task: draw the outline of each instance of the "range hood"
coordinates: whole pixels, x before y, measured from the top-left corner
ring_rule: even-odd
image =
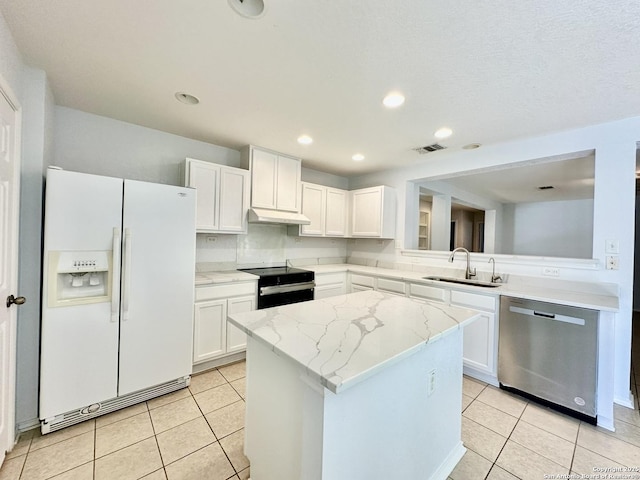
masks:
[[[249,209],[248,222],[253,223],[288,224],[308,225],[312,222],[305,215],[293,212],[256,208]]]

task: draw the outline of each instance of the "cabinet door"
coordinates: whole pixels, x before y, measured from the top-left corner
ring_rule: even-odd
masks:
[[[464,327],[463,338],[463,360],[465,365],[488,374],[495,375],[495,364],[494,360],[495,354],[495,314],[483,313],[482,317],[469,324]]]
[[[351,285],[351,293],[355,293],[357,292],[373,290],[373,289],[374,288],[365,286],[359,285]]]
[[[301,171],[301,160],[282,156],[278,156],[277,174],[276,205],[278,210],[282,210],[300,212],[300,193]]]
[[[347,192],[343,190],[327,188],[326,192],[325,225],[325,236],[346,236],[347,202]]]
[[[302,213],[310,219],[311,223],[308,225],[302,225],[300,231],[300,235],[317,236],[322,236],[325,229],[325,205],[326,187],[307,183],[303,183],[302,188]]]
[[[234,168],[229,168],[221,167],[220,174],[219,230],[225,232],[246,233],[247,229],[248,187],[248,171]]]
[[[200,362],[214,358],[225,353],[226,328],[227,310],[227,300],[216,300],[204,302],[196,303],[194,311],[194,340],[193,359],[194,363]]]
[[[218,166],[199,161],[187,160],[188,177],[187,186],[196,188],[197,192],[196,217],[196,231],[209,231],[218,229],[218,215],[219,211],[218,200],[218,190],[220,167]]]
[[[340,284],[335,284],[316,286],[314,289],[314,300],[332,297],[334,296],[343,295],[346,293],[346,288],[344,283]]]
[[[227,337],[226,339],[227,353],[233,353],[237,351],[245,350],[247,342],[246,334],[234,325],[227,323]],[[245,296],[228,299],[228,314],[241,313],[255,310],[256,306],[256,296]]]
[[[272,153],[254,149],[252,151],[251,174],[251,193],[251,207],[272,209],[276,209],[276,191],[278,163],[278,156]]]
[[[382,191],[378,188],[372,188],[352,192],[352,236],[372,237],[381,236],[381,209]]]

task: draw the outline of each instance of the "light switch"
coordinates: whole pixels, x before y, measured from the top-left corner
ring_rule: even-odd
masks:
[[[619,252],[619,241],[615,239],[609,239],[605,240],[605,253],[610,254],[618,254]]]

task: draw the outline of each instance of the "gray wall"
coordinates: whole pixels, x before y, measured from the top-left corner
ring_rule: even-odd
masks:
[[[174,185],[183,185],[182,166],[186,157],[232,166],[239,166],[240,160],[239,151],[199,141],[136,125],[63,107],[57,106],[56,111],[54,164],[65,169],[87,173]]]

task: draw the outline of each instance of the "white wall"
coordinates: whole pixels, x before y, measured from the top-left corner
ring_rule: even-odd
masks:
[[[588,199],[580,200],[508,204],[503,205],[503,219],[502,244],[503,252],[518,255],[551,256],[575,258],[591,258],[593,245],[593,199]]]
[[[239,151],[104,117],[64,107],[56,106],[55,147],[54,164],[68,170],[165,184],[184,185],[183,161],[187,157],[232,166],[239,166],[240,160]]]
[[[0,11],[0,75],[4,87],[16,98],[22,113],[21,176],[20,204],[18,293],[27,297],[27,303],[18,310],[17,335],[16,422],[16,426],[21,429],[34,424],[37,419],[40,310],[39,306],[40,286],[41,230],[43,167],[49,162],[52,155],[53,98],[44,72],[25,66],[4,18]]]
[[[431,179],[464,171],[475,171],[522,162],[591,150],[595,150],[595,173],[592,258],[597,261],[597,268],[590,269],[580,265],[561,264],[560,279],[616,283],[620,288],[620,311],[616,314],[615,351],[615,398],[618,403],[630,404],[629,384],[634,243],[635,169],[636,143],[640,138],[640,116],[627,119],[543,136],[484,146],[472,151],[451,149],[430,154],[429,158],[410,167],[384,171],[350,178],[350,189],[383,184],[396,188],[398,195],[398,221],[395,251],[372,244],[349,244],[349,254],[383,258],[389,261],[408,260],[398,253],[405,245],[405,232],[408,221],[415,222],[417,204],[406,206],[404,200],[416,185]],[[496,254],[497,272],[502,273],[514,273],[541,276],[543,266],[523,263],[500,264],[500,256]],[[605,243],[606,239],[614,239],[620,242],[619,270],[605,270]],[[439,264],[447,259],[424,260],[413,258],[412,261]],[[474,254],[472,258],[487,262],[481,254]]]

